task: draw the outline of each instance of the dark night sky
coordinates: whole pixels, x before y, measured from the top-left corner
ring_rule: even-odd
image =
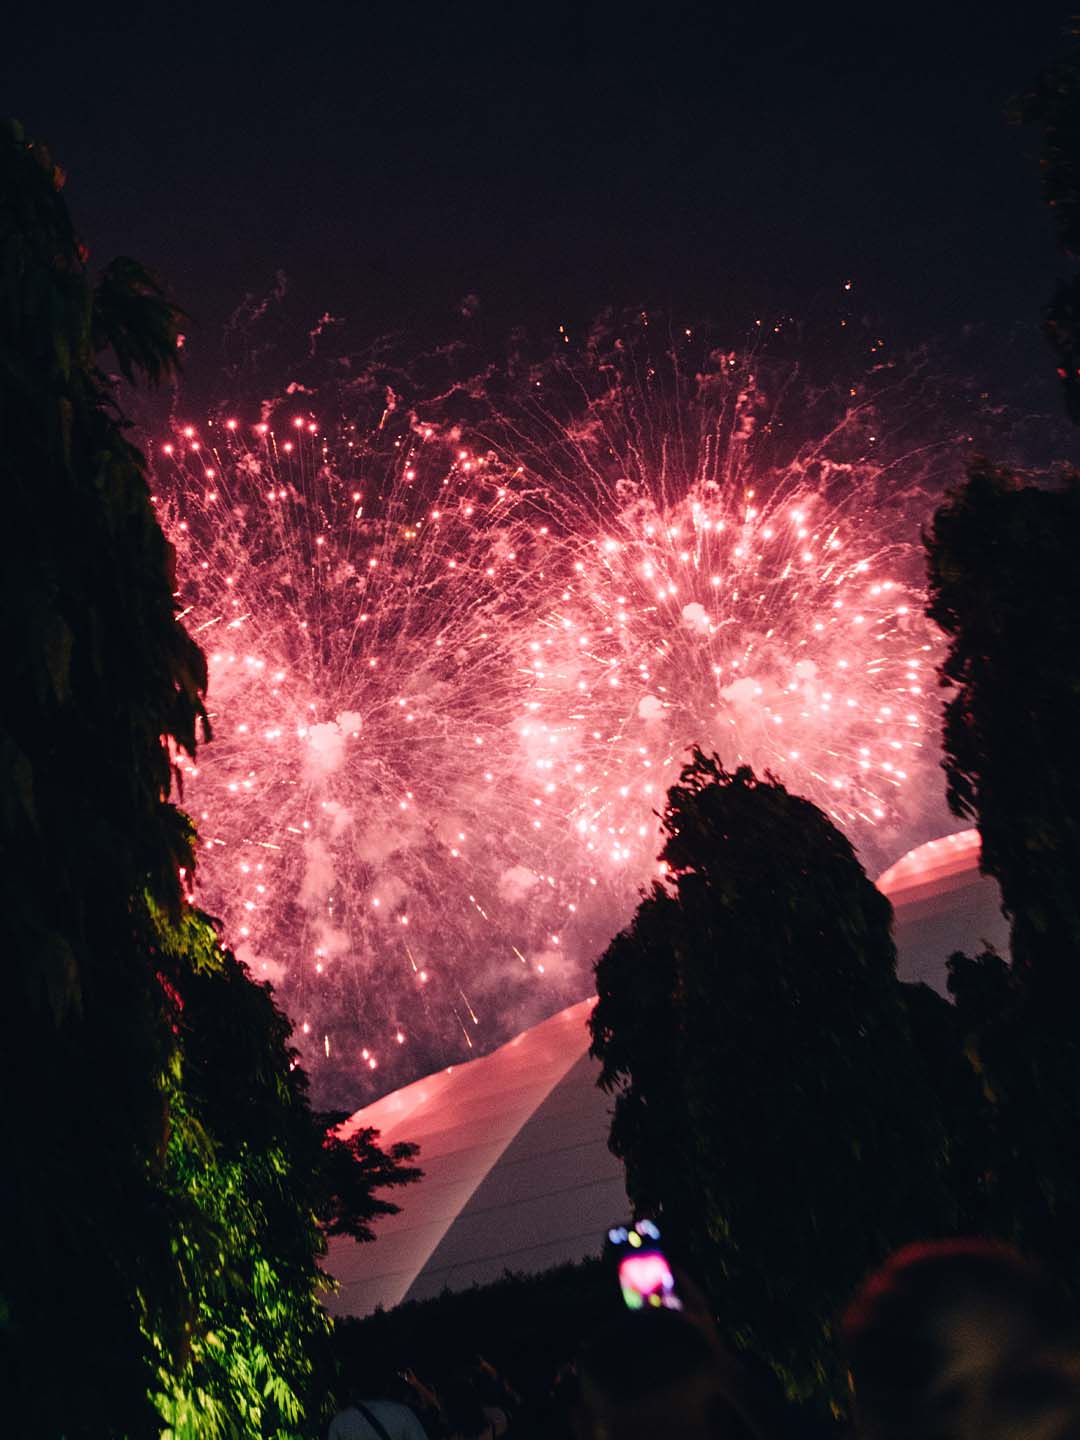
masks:
[[[1004,99],[1058,52],[1067,9],[1061,5],[811,6],[788,10],[750,4],[375,5],[314,2],[305,6],[117,5],[31,12],[5,50],[2,103],[66,165],[73,212],[96,258],[130,252],[160,271],[193,317],[188,367],[215,364],[222,323],[245,294],[269,292],[277,269],[286,271],[299,332],[324,309],[346,315],[361,336],[392,327],[425,332],[451,319],[462,296],[477,293],[487,325],[578,323],[609,302],[669,305],[688,318],[744,321],[756,310],[802,312],[854,277],[861,302],[898,345],[981,322],[999,343],[1026,325],[1017,354],[1038,355],[1037,320],[1058,265],[1034,167],[1035,135],[1012,129],[1001,116]]]

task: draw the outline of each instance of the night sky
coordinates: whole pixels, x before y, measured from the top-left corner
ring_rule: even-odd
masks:
[[[424,351],[485,362],[503,347],[554,349],[561,327],[576,340],[604,309],[666,311],[670,330],[737,350],[748,335],[792,345],[808,398],[837,350],[842,365],[920,376],[914,446],[980,442],[979,425],[995,436],[994,458],[1035,467],[1066,452],[1053,357],[1040,336],[1040,313],[1063,269],[1038,181],[1039,135],[1008,124],[1005,103],[1068,46],[1060,5],[925,9],[804,7],[795,13],[754,5],[348,5],[316,2],[305,7],[181,6],[28,11],[4,36],[2,102],[67,170],[71,210],[96,262],[127,253],[155,269],[186,312],[183,385],[149,402],[124,394],[145,442],[158,443],[168,420],[203,424],[215,406],[250,420],[305,369],[310,333],[329,314],[327,359],[363,356],[381,335],[414,378]],[[528,966],[520,986],[553,969],[531,926],[542,903],[511,897],[472,954],[473,916],[424,931],[423,885],[409,892],[438,977],[422,995],[397,950],[384,939],[325,981],[311,981],[300,946],[267,929],[269,958],[290,954],[290,1011],[308,1035],[317,1086],[338,1066],[351,1105],[361,1056],[409,1044],[370,1084],[406,1079],[460,1054],[457,961],[484,1016],[486,1046],[584,990],[580,966],[616,923],[615,909],[583,910],[562,992],[551,977],[520,996],[505,985],[508,947]],[[382,614],[422,693],[429,629],[409,630],[391,590]],[[898,851],[950,825],[939,796],[930,798]],[[366,871],[345,843],[333,884],[366,901]],[[522,866],[478,860],[486,902]],[[489,773],[467,793],[478,827],[504,834],[484,799]],[[370,956],[383,960],[378,1006],[368,1002]],[[283,913],[316,916],[282,881]],[[520,744],[505,731],[506,775],[515,776]],[[328,430],[337,419],[320,395],[309,404]],[[395,830],[387,823],[372,854],[386,861]],[[330,645],[311,684],[337,675]],[[233,533],[215,522],[208,531],[227,548]],[[334,727],[331,683],[321,728]],[[440,793],[423,818],[444,818]],[[924,345],[934,366],[909,363]],[[404,746],[400,788],[413,772]],[[339,375],[369,377],[350,362]]]
[[[355,337],[402,330],[422,339],[459,320],[463,296],[479,297],[474,323],[499,331],[582,324],[606,305],[662,305],[684,318],[746,324],[756,312],[805,314],[831,301],[849,278],[865,314],[898,347],[983,326],[989,352],[1004,347],[1013,365],[1051,366],[1038,341],[1038,316],[1059,267],[1035,169],[1036,135],[1008,125],[1003,102],[1064,47],[1062,5],[886,7],[711,5],[353,5],[317,2],[308,6],[109,6],[34,10],[6,35],[3,105],[50,145],[69,174],[69,202],[96,259],[129,252],[157,270],[190,313],[188,383],[212,395],[224,324],[246,295],[268,294],[283,271],[299,346],[321,312],[347,317]]]

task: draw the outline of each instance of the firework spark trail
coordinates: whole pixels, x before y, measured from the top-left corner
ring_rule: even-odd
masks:
[[[775,773],[821,805],[860,843],[903,830],[909,795],[917,803],[933,767],[935,641],[921,614],[918,585],[919,462],[886,452],[867,412],[847,407],[817,439],[777,443],[777,408],[741,363],[722,356],[708,373],[657,399],[619,377],[577,404],[571,424],[536,400],[474,434],[390,406],[369,432],[346,426],[325,438],[306,414],[279,429],[222,424],[179,432],[160,456],[163,519],[177,550],[186,621],[209,653],[215,738],[185,777],[203,848],[201,895],[245,960],[280,987],[316,1077],[390,1064],[394,1079],[423,1065],[505,1037],[515,1022],[586,990],[589,963],[656,870],[657,810],[691,743]]]
[[[519,713],[522,630],[533,609],[536,569],[532,530],[519,515],[521,500],[455,442],[447,446],[427,427],[400,435],[377,454],[353,440],[341,439],[339,464],[305,419],[280,444],[266,426],[250,444],[228,425],[219,442],[200,441],[192,426],[166,448],[181,467],[166,506],[167,528],[177,544],[188,623],[208,651],[215,739],[186,777],[200,823],[206,903],[225,919],[227,934],[254,970],[280,984],[302,1029],[328,1049],[326,1013],[358,1033],[366,1020],[383,1048],[386,1024],[370,1025],[373,994],[379,994],[394,1039],[431,1026],[388,1005],[407,986],[421,992],[436,972],[472,983],[465,956],[503,944],[485,902],[497,890],[505,851],[491,852],[490,813],[497,805],[503,842],[529,825],[507,771],[517,763],[505,746]],[[462,996],[470,1024],[479,1023],[466,993]]]

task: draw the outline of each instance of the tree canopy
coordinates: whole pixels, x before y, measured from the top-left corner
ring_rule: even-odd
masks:
[[[662,1213],[666,1229],[679,1236],[736,1343],[768,1359],[793,1396],[842,1399],[844,1387],[832,1341],[832,1321],[867,1268],[907,1238],[948,1230],[954,1216],[943,1176],[947,1142],[910,1033],[895,970],[890,905],[866,877],[847,840],[814,805],[744,767],[729,774],[717,759],[696,751],[669,795],[663,818],[665,878],[644,897],[631,925],[613,941],[596,966],[598,1001],[592,1020],[593,1051],[602,1061],[601,1085],[616,1092],[611,1147],[626,1162],[629,1193],[637,1213]]]
[[[944,715],[944,765],[953,812],[976,820],[981,836],[981,869],[998,880],[1011,929],[1009,960],[992,953],[951,957],[949,969],[960,1041],[983,1087],[983,1125],[969,1134],[983,1177],[983,1225],[1041,1253],[1061,1276],[1080,1286],[1080,1253],[1075,1238],[1080,1205],[1080,1060],[1073,1020],[1080,991],[1080,770],[1075,738],[1080,728],[1080,576],[1075,561],[1080,534],[1080,483],[1071,475],[1059,489],[1035,487],[1002,468],[979,459],[935,514],[927,539],[930,613],[951,641],[940,675],[948,694]]]
[[[325,1229],[368,1239],[370,1218],[391,1206],[371,1189],[414,1179],[409,1146],[382,1153],[368,1131],[345,1143],[312,1115],[285,1017],[222,944],[213,923],[189,903],[194,860],[192,825],[172,800],[175,746],[192,753],[205,726],[205,659],[176,616],[172,555],[153,514],[142,453],[132,443],[106,363],[130,380],[159,381],[176,367],[178,313],[154,278],[128,258],[113,262],[94,286],[62,196],[63,176],[46,151],[11,124],[0,130],[0,466],[6,522],[0,581],[0,629],[6,674],[0,693],[0,807],[4,860],[0,873],[9,1022],[0,1054],[0,1414],[19,1436],[225,1436],[299,1434],[329,1378],[328,1322],[319,1304]]]
[[[977,819],[982,842],[981,869],[997,878],[1012,926],[1012,957],[1035,999],[1045,998],[1047,1015],[1058,1013],[1080,993],[1080,757],[1075,741],[1080,729],[1080,573],[1075,561],[1080,543],[1080,484],[1073,476],[1057,491],[1025,484],[1004,469],[977,460],[965,481],[937,511],[926,539],[929,574],[929,613],[951,640],[940,678],[950,692],[945,709],[944,744],[949,803],[956,814]]]

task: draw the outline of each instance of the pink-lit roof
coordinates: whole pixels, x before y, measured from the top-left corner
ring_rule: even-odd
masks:
[[[977,870],[981,846],[978,830],[968,829],[929,841],[908,852],[880,875],[876,882],[877,886],[896,903],[896,897],[912,886],[935,882],[956,875],[967,875],[973,870]]]
[[[597,1064],[589,1057],[587,1021],[593,1002],[588,998],[529,1029],[486,1056],[424,1077],[358,1111],[342,1129],[375,1126],[385,1142],[417,1141],[425,1179],[399,1196],[403,1213],[378,1222],[376,1244],[359,1246],[348,1240],[332,1240],[327,1267],[341,1285],[328,1307],[336,1314],[365,1314],[376,1308],[496,1279],[507,1269],[530,1273],[598,1252],[606,1226],[624,1216],[627,1207],[621,1167],[607,1149],[610,1102],[596,1087]],[[966,831],[919,845],[886,870],[876,884],[893,901],[899,975],[945,991],[945,961],[953,950],[1008,945],[996,883],[978,873],[978,833]]]
[[[349,1241],[332,1241],[328,1267],[342,1286],[329,1305],[336,1313],[362,1313],[482,1278],[495,1279],[506,1268],[535,1270],[589,1253],[603,1227],[626,1209],[621,1168],[606,1149],[608,1100],[597,1090],[586,1022],[593,1003],[589,998],[555,1015],[482,1058],[429,1075],[359,1111],[342,1129],[375,1125],[386,1144],[406,1139],[420,1144],[424,1181],[401,1197],[402,1213],[379,1222],[377,1244],[359,1247]]]

